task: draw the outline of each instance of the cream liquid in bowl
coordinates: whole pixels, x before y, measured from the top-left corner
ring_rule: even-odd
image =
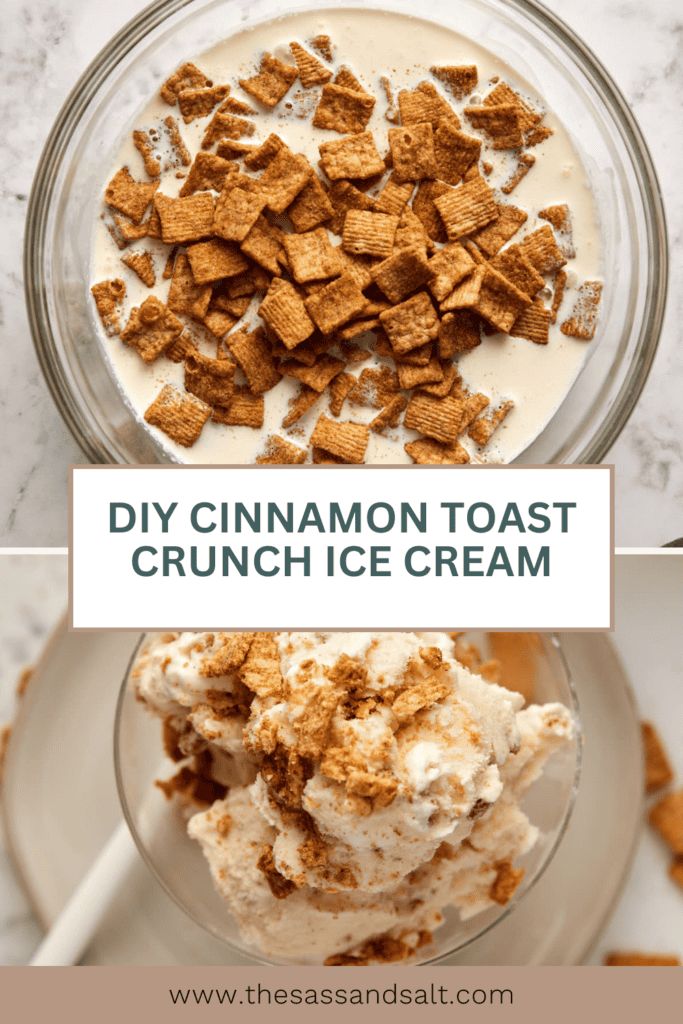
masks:
[[[460,439],[475,461],[511,463],[539,435],[559,407],[583,365],[592,343],[561,334],[559,325],[571,315],[581,283],[600,279],[599,224],[585,170],[567,131],[548,110],[542,123],[554,133],[532,151],[536,164],[508,196],[496,191],[509,178],[516,159],[514,151],[482,150],[482,159],[494,166],[484,180],[495,192],[496,200],[522,208],[529,217],[509,242],[518,243],[547,222],[538,218],[539,210],[566,203],[571,211],[575,256],[566,263],[567,287],[547,346],[500,334],[483,338],[480,346],[458,357],[458,369],[472,392],[483,392],[490,400],[489,411],[512,399],[514,408],[483,450],[466,437]],[[329,35],[333,45],[332,71],[347,65],[377,100],[368,126],[380,154],[387,152],[387,131],[396,126],[385,119],[387,104],[379,78],[387,76],[395,99],[401,89],[414,88],[423,80],[431,80],[458,114],[494,89],[494,79],[507,83],[540,112],[546,109],[542,98],[506,63],[471,40],[429,22],[390,12],[348,9],[294,15],[263,22],[231,36],[200,55],[187,55],[214,84],[230,83],[231,95],[254,106],[254,101],[235,82],[252,76],[264,50],[291,64],[290,40],[298,40],[310,51],[307,41],[319,34]],[[262,429],[219,425],[209,420],[192,448],[181,447],[155,427],[145,426],[175,461],[198,463],[252,463],[263,451],[266,438],[274,433],[303,448],[320,414],[329,412],[325,394],[290,432],[280,426],[299,384],[287,376],[265,395],[265,417]],[[183,390],[184,367],[161,356],[149,365],[117,337],[106,337],[93,307],[93,323],[119,386],[136,417],[143,423],[144,413],[166,383]],[[293,152],[303,154],[317,169],[319,144],[343,137],[336,132],[312,127],[311,119],[320,95],[320,86],[303,91],[299,81],[271,112],[261,111],[254,118],[256,132],[240,141],[259,146],[272,131],[281,137]],[[171,283],[160,275],[171,247],[147,238],[129,247],[149,250],[155,259],[156,283],[151,292],[121,261],[122,254],[107,230],[107,216],[97,220],[93,236],[91,266],[92,282],[120,277],[127,283],[122,322],[152,292],[164,301]],[[132,128],[149,129],[178,111],[156,95],[134,120],[130,133],[112,165],[112,175],[125,164],[136,181],[148,180],[141,156],[132,143]],[[402,425],[371,434],[364,461],[371,463],[411,463],[403,444],[420,436]],[[458,102],[430,74],[430,66],[476,64],[480,82],[473,93]],[[193,155],[199,151],[209,117],[179,124],[184,143]],[[368,424],[377,414],[377,409],[345,402],[340,419]],[[162,175],[160,192],[175,197],[184,183],[173,168]],[[254,301],[234,330],[246,324],[252,329],[261,324]],[[372,361],[348,366],[346,371],[357,374],[365,367],[391,363],[375,356]],[[206,355],[216,356],[215,339],[198,345]],[[465,134],[484,138],[461,117]],[[549,287],[540,294],[547,307],[553,302]],[[367,193],[371,198],[383,187],[386,178]]]

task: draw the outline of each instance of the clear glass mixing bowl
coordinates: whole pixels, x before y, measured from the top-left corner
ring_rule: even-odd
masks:
[[[228,908],[214,888],[207,863],[199,846],[186,833],[186,819],[177,800],[168,801],[154,780],[170,778],[179,766],[163,753],[161,723],[135,695],[131,673],[138,653],[155,634],[148,634],[141,638],[120,691],[115,723],[115,765],[118,790],[123,811],[141,855],[166,892],[196,922],[241,955],[258,964],[285,965],[292,962],[284,949],[280,957],[272,958],[244,942]],[[541,832],[535,847],[514,863],[525,868],[524,878],[507,906],[496,906],[463,922],[455,909],[445,909],[445,923],[434,932],[434,943],[425,948],[411,964],[437,964],[482,936],[513,911],[542,875],[562,840],[573,808],[579,781],[582,742],[576,694],[558,638],[552,634],[511,634],[521,641],[510,650],[497,648],[494,652],[502,666],[502,681],[509,680],[512,688],[521,670],[530,687],[530,703],[562,702],[572,713],[576,725],[575,738],[551,755],[541,777],[532,785],[520,806]],[[486,633],[468,633],[461,638],[464,643],[475,643],[484,656],[490,654],[490,640]]]
[[[405,0],[349,4],[331,0],[305,4],[290,0],[161,0],[149,6],[119,32],[84,73],[64,105],[44,149],[33,186],[26,227],[25,276],[28,312],[38,357],[56,405],[90,461],[149,465],[174,458],[151,436],[126,403],[95,336],[89,292],[89,253],[93,222],[99,213],[99,184],[110,177],[113,157],[137,110],[176,65],[216,42],[217,25],[222,38],[251,24],[290,12],[364,6],[414,15],[414,5]],[[515,461],[522,464],[596,463],[602,460],[624,426],[644,386],[657,346],[664,312],[667,278],[667,243],[664,212],[654,167],[638,126],[614,82],[581,40],[537,0],[423,0],[419,16],[469,36],[511,63],[529,81],[568,128],[578,151],[583,153],[601,220],[604,294],[600,328],[582,371],[547,427]]]

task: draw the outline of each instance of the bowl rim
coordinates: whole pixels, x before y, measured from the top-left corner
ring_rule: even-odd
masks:
[[[584,737],[577,691],[567,658],[557,632],[546,631],[534,634],[545,638],[559,660],[560,668],[569,692],[568,702],[574,728],[573,740],[575,749],[574,770],[571,786],[563,816],[554,839],[545,852],[542,863],[527,886],[521,892],[517,891],[495,918],[460,945],[414,964],[409,960],[407,966],[433,966],[441,964],[479,940],[513,912],[538,883],[551,863],[566,833],[576,804],[581,776]],[[200,919],[169,883],[150,854],[140,834],[135,814],[128,801],[121,760],[121,729],[124,704],[132,697],[131,674],[139,654],[148,638],[159,634],[155,632],[142,632],[134,648],[117,696],[113,734],[113,758],[116,787],[122,813],[141,858],[156,881],[177,906],[199,926],[230,948],[252,959],[255,964],[265,966],[287,966],[287,961],[275,962],[256,949],[241,948]],[[232,915],[226,906],[226,915]]]
[[[156,27],[198,0],[155,0],[120,28],[85,69],[68,95],[54,123],[40,155],[29,198],[24,236],[24,293],[30,330],[40,368],[54,403],[78,445],[91,463],[110,464],[117,461],[103,439],[93,436],[83,411],[73,395],[67,373],[59,355],[49,311],[48,287],[42,272],[42,254],[57,179],[64,155],[83,114],[112,69]],[[634,172],[646,230],[649,260],[643,311],[633,356],[620,388],[607,411],[578,454],[575,464],[595,464],[601,462],[620,434],[638,402],[649,375],[656,354],[664,322],[669,278],[669,243],[665,208],[657,172],[645,138],[622,92],[600,60],[580,37],[540,0],[492,0],[513,12],[522,12],[549,32],[589,77],[618,130]],[[383,0],[355,0],[359,4],[384,9]],[[286,13],[290,5],[283,3],[281,13]]]

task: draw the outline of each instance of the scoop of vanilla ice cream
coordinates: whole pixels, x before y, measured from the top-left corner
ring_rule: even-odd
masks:
[[[302,825],[277,798],[261,773],[252,797],[266,820],[278,830],[273,852],[277,867],[286,877],[324,888],[376,890],[392,885],[432,856],[443,839],[458,845],[471,831],[479,813],[501,795],[499,768],[521,741],[515,719],[523,698],[471,673],[453,658],[454,641],[445,634],[331,634],[280,634],[277,639],[283,672],[283,699],[255,700],[245,738],[258,750],[275,741],[296,756],[307,758],[311,766],[300,804],[328,845],[324,859],[310,857],[306,820]],[[326,702],[328,712],[323,745],[315,749],[316,739],[306,723],[319,722],[321,706]],[[341,663],[357,675],[345,682],[336,669]],[[351,710],[348,693],[357,704]]]
[[[267,954],[318,964],[378,936],[417,936],[438,926],[444,906],[456,906],[463,920],[503,900],[494,892],[502,872],[514,888],[521,873],[511,863],[534,846],[539,832],[519,806],[553,751],[573,737],[571,713],[559,703],[523,708],[524,698],[487,680],[458,661],[455,638],[445,633],[323,633],[167,634],[154,640],[139,660],[133,679],[138,695],[181,732],[188,752],[195,742],[212,754],[228,795],[190,818],[187,832],[202,845],[217,891],[227,901],[245,940]]]

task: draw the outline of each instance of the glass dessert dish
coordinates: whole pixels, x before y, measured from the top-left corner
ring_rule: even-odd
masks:
[[[153,438],[127,402],[94,335],[90,295],[90,238],[99,210],[99,186],[111,177],[112,159],[140,107],[174,68],[217,41],[217,24],[222,36],[303,8],[293,3],[275,5],[269,0],[245,6],[236,0],[207,2],[170,0],[149,6],[114,38],[82,77],[60,114],[40,161],[29,208],[26,238],[26,292],[32,331],[40,362],[59,410],[90,461],[136,464],[170,461],[173,457]],[[556,413],[535,440],[514,461],[521,464],[598,463],[619,434],[639,396],[655,354],[664,311],[667,270],[667,248],[664,216],[655,173],[645,144],[623,98],[600,65],[575,35],[539,3],[519,0],[455,0],[446,7],[430,0],[420,10],[420,17],[473,38],[525,77],[568,131],[583,160],[600,218],[602,273],[605,285],[598,333],[582,369]],[[388,12],[408,13],[408,5],[393,1],[363,6]],[[304,6],[311,11],[350,10],[348,3],[323,2]]]
[[[284,965],[291,962],[312,963],[308,959],[288,956],[286,951],[267,954],[244,940],[228,906],[217,892],[200,845],[187,836],[187,805],[175,797],[169,800],[156,781],[168,781],[178,770],[178,764],[163,754],[160,722],[136,695],[132,673],[138,655],[156,636],[142,636],[120,691],[115,725],[115,760],[117,784],[123,811],[143,859],[166,892],[196,922],[238,954],[260,964]],[[524,868],[523,878],[507,903],[491,905],[463,921],[457,909],[444,908],[444,922],[434,930],[433,940],[408,958],[409,964],[438,963],[477,940],[507,917],[534,887],[560,845],[571,814],[578,787],[582,743],[576,695],[558,639],[553,634],[496,634],[470,633],[459,638],[463,644],[475,644],[485,660],[492,652],[501,666],[501,681],[525,693],[527,708],[530,704],[563,703],[573,724],[573,736],[553,749],[542,771],[522,798],[520,808],[540,834],[530,850],[514,859],[514,868]],[[246,829],[244,822],[234,814],[230,830]],[[372,815],[363,819],[372,828]],[[206,804],[192,809],[206,810]]]

